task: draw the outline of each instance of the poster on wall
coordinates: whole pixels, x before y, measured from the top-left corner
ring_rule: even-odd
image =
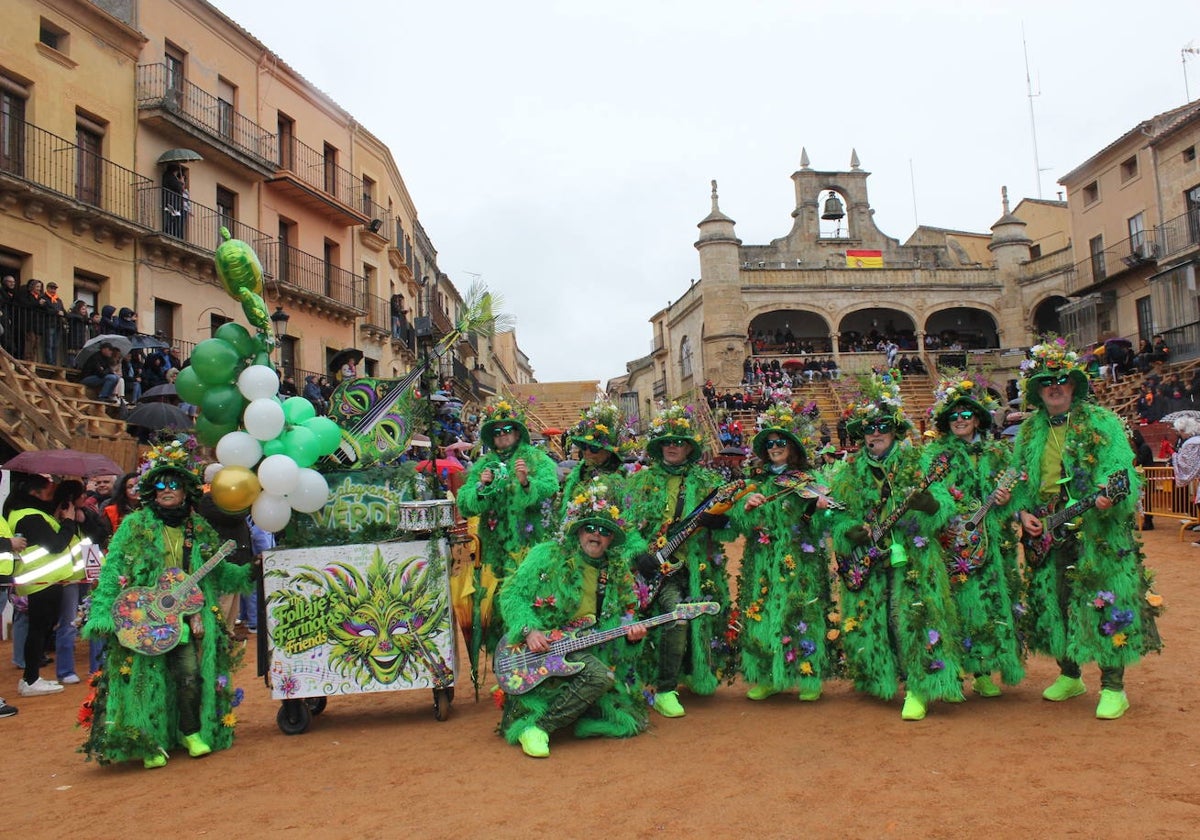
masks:
[[[450,608],[446,542],[439,540],[284,549],[264,554],[264,585],[266,596],[266,624],[271,652],[270,680],[273,700],[422,688],[444,688],[453,684],[455,673],[455,645]]]

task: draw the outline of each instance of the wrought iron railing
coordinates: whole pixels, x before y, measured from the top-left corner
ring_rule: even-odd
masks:
[[[366,311],[362,325],[391,336],[392,340],[401,342],[411,351],[415,353],[417,348],[416,335],[412,325],[404,315],[394,319],[391,313],[391,303],[389,299],[368,293],[366,297]]]
[[[183,79],[173,79],[164,63],[141,65],[137,68],[137,104],[139,109],[160,108],[170,112],[191,125],[202,130],[216,141],[254,158],[264,167],[273,167],[278,156],[277,137],[247,117],[235,111],[232,103],[226,102]]]
[[[363,203],[363,181],[347,170],[328,159],[324,153],[307,145],[294,137],[279,139],[279,149],[278,164],[280,169],[289,171],[306,184],[324,192],[344,204],[362,212]]]
[[[96,154],[80,148],[75,142],[59,136],[27,122],[14,121],[6,131],[0,151],[0,173],[23,180],[44,189],[131,222],[138,222],[138,194],[140,189],[151,184],[149,179]]]
[[[374,201],[371,196],[363,194],[361,205],[362,212],[372,220],[370,224],[377,220],[381,223],[374,232],[391,242],[395,233],[392,217],[389,213],[387,208]]]
[[[1200,357],[1200,322],[1194,322],[1162,331],[1165,343],[1170,348],[1172,361],[1178,361]]]
[[[1165,222],[1156,228],[1156,241],[1162,257],[1166,257],[1193,246],[1200,244],[1200,209],[1193,209],[1188,212]]]
[[[231,238],[243,241],[252,247],[261,260],[272,240],[269,235],[222,214],[219,210],[184,199],[179,193],[148,184],[140,191],[139,220],[143,225],[205,251],[212,252],[221,244],[220,227],[228,228]]]
[[[361,311],[366,310],[366,287],[364,278],[332,264],[326,260],[275,241],[265,248],[264,270],[269,272],[282,287],[290,287],[297,291],[329,299]],[[264,253],[260,253],[260,259],[264,258]]]

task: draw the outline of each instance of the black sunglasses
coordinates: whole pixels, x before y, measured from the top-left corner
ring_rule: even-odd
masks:
[[[870,423],[864,424],[863,428],[865,434],[885,434],[893,431],[893,423],[889,420],[883,420]]]
[[[596,454],[606,450],[603,446],[592,444],[580,444],[580,448],[587,453]]]
[[[973,418],[974,414],[973,410],[967,409],[963,409],[963,410],[952,412],[948,415],[948,419],[952,422],[958,420],[967,420]]]
[[[613,532],[611,529],[605,526],[588,523],[583,526],[584,530],[590,533],[595,533],[601,536],[612,536]]]
[[[764,446],[769,449],[774,448],[786,448],[789,442],[786,439],[772,438],[764,441]]]
[[[182,482],[177,479],[172,478],[168,478],[157,481],[154,486],[156,491],[162,491],[167,489],[174,490],[179,490],[182,486]]]
[[[493,436],[513,433],[516,429],[516,425],[508,424],[507,425],[494,427]]]

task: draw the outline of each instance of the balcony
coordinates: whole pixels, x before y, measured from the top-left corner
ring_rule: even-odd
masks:
[[[162,132],[174,143],[186,146],[198,141],[204,145],[202,152],[207,159],[217,158],[229,164],[248,169],[260,176],[266,177],[275,173],[278,152],[276,136],[248,118],[234,111],[232,103],[221,100],[190,82],[181,79],[171,80],[165,64],[138,65],[137,72],[137,104],[140,120]]]
[[[475,385],[475,392],[481,401],[486,401],[498,394],[498,381],[496,376],[488,372],[482,368],[476,368],[471,372]]]
[[[274,278],[274,284],[280,294],[303,309],[311,309],[320,313],[347,320],[362,316],[367,312],[367,295],[365,278],[334,265],[321,258],[282,244],[278,241],[271,241],[258,254],[263,264],[264,273]]]
[[[426,313],[431,319],[434,340],[439,340],[453,330],[454,325],[448,314],[440,305],[436,300],[428,300]]]
[[[279,137],[278,164],[274,172],[266,181],[278,192],[289,197],[301,205],[326,217],[330,222],[344,226],[368,225],[373,218],[363,211],[363,182],[347,170],[339,166],[326,154],[306,145],[294,137]]]
[[[1159,258],[1175,258],[1200,245],[1200,208],[1193,208],[1191,211],[1171,219],[1156,228],[1155,235],[1156,242],[1161,251]]]
[[[219,211],[191,201],[183,202],[178,194],[147,183],[139,192],[139,207],[138,218],[141,224],[152,232],[142,237],[145,244],[179,252],[185,261],[188,255],[209,261],[221,243],[220,228],[227,227],[232,238],[242,240],[251,246],[262,261],[273,240],[267,234],[222,215]]]
[[[1112,279],[1117,278],[1146,267],[1153,268],[1164,252],[1154,232],[1144,231],[1138,235],[1130,237],[1090,255],[1066,271],[1067,294],[1074,295]]]
[[[667,383],[665,378],[653,381],[652,392],[654,399],[665,399],[667,394]]]
[[[360,330],[381,340],[391,340],[393,349],[408,363],[413,365],[416,361],[417,342],[414,328],[407,318],[402,316],[394,322],[392,318],[390,300],[371,294],[366,295],[367,311],[359,326]]]
[[[25,216],[30,219],[45,211],[52,227],[70,220],[77,235],[90,228],[99,242],[113,234],[120,247],[144,232],[139,221],[138,202],[140,190],[152,183],[148,179],[109,160],[81,148],[71,141],[28,123],[14,121],[7,127],[3,145],[0,149],[0,207],[7,209],[23,201]]]

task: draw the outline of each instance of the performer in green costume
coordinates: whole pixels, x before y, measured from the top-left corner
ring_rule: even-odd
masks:
[[[761,415],[752,448],[760,461],[748,469],[748,478],[758,489],[729,511],[733,528],[746,537],[738,582],[739,646],[742,678],[752,684],[746,697],[759,701],[781,691],[798,688],[801,701],[819,700],[823,680],[829,676],[835,659],[833,646],[827,636],[826,618],[833,613],[828,556],[823,538],[824,516],[818,514],[830,505],[811,469],[807,452],[814,439],[812,419],[798,407],[780,402]]]
[[[959,651],[946,569],[936,535],[950,517],[949,493],[938,483],[915,495],[910,508],[881,541],[881,547],[870,546],[869,528],[893,512],[921,482],[920,451],[901,438],[912,427],[904,415],[898,381],[886,374],[865,380],[863,398],[850,406],[849,437],[863,445],[830,479],[832,497],[846,503],[846,511],[834,512],[832,534],[841,581],[840,592],[842,647],[855,688],[887,700],[894,696],[902,679],[907,684],[902,719],[923,720],[929,703],[936,699],[956,701],[961,698]],[[868,552],[859,563],[854,561],[855,548]]]
[[[563,483],[560,510],[564,514],[580,487],[586,486],[597,476],[603,477],[617,499],[620,495],[620,484],[627,476],[622,459],[624,452],[632,449],[633,437],[616,405],[601,397],[581,413],[581,420],[569,431],[569,440],[579,453],[579,462],[566,477]]]
[[[603,478],[577,490],[568,507],[561,539],[537,544],[500,592],[499,600],[509,643],[524,642],[532,653],[546,652],[557,631],[587,616],[594,616],[597,630],[606,630],[630,623],[636,618],[637,601],[632,574],[616,553],[624,541],[624,520]],[[568,661],[584,663],[584,670],[570,677],[551,677],[528,693],[506,696],[500,730],[509,743],[520,743],[525,754],[538,758],[549,755],[549,734],[573,724],[576,736],[629,737],[645,729],[649,712],[634,669],[635,650],[629,645],[645,637],[645,627],[628,629],[624,638],[567,655]]]
[[[200,479],[183,444],[174,441],[149,452],[149,467],[138,484],[143,507],[127,516],[114,535],[83,632],[85,637],[105,639],[107,646],[101,669],[92,681],[94,692],[85,703],[80,719],[89,726],[89,735],[81,750],[101,763],[141,759],[147,769],[166,765],[168,751],[182,746],[195,758],[232,745],[238,696],[229,679],[240,662],[241,654],[227,630],[217,602],[221,594],[250,592],[252,567],[221,562],[198,583],[205,601],[200,611],[183,622],[181,643],[163,655],[144,655],[121,646],[115,636],[113,605],[128,586],[154,587],[167,568],[195,571],[219,548],[220,540],[209,524],[194,511],[202,493]]]
[[[931,413],[940,436],[925,446],[923,464],[926,471],[939,459],[948,458],[950,470],[942,481],[951,495],[952,513],[959,521],[968,519],[995,493],[994,505],[972,532],[950,526],[941,534],[959,626],[962,667],[973,675],[972,690],[981,697],[996,697],[1002,693],[990,675],[996,670],[1005,684],[1016,685],[1025,675],[1017,626],[1020,586],[1011,514],[1007,508],[1014,474],[1004,475],[1012,451],[1004,442],[980,436],[993,426],[992,412],[999,408],[979,375],[949,375],[938,383]],[[997,487],[1003,476],[1010,488]]]
[[[456,497],[458,508],[465,517],[479,516],[478,535],[481,543],[482,563],[495,579],[496,590],[518,566],[532,546],[544,540],[554,529],[553,498],[558,490],[557,467],[549,456],[531,445],[523,411],[503,400],[483,410],[485,417],[480,429],[480,439],[489,450],[474,463]],[[500,635],[501,622],[493,620],[482,643],[485,649],[492,650]],[[476,598],[489,598],[495,593],[482,586],[476,593]]]
[[[665,578],[652,600],[644,589],[640,596],[645,614],[660,614],[674,610],[679,603],[690,601],[715,601],[722,605],[722,612],[716,616],[705,615],[688,623],[667,624],[649,634],[657,657],[652,659],[649,650],[643,664],[648,682],[655,685],[654,709],[666,717],[682,717],[685,713],[676,693],[682,672],[694,694],[713,694],[721,678],[729,675],[736,666],[728,661],[728,583],[723,550],[716,540],[728,541],[736,536],[724,515],[730,505],[724,504],[703,515],[703,527],[675,550],[673,560],[683,562],[676,572]],[[673,403],[652,420],[646,450],[651,465],[634,473],[626,483],[624,503],[631,528],[625,554],[636,565],[643,583],[657,579],[660,569],[645,551],[661,546],[673,533],[672,526],[692,512],[711,492],[721,486],[721,476],[697,465],[703,449],[703,440],[689,408]]]
[[[1161,600],[1149,590],[1149,578],[1134,525],[1140,482],[1133,470],[1133,454],[1120,419],[1112,412],[1087,400],[1089,389],[1084,365],[1062,338],[1052,338],[1032,348],[1023,366],[1023,400],[1036,412],[1022,423],[1015,442],[1014,463],[1029,476],[1014,492],[1014,503],[1027,540],[1043,538],[1043,514],[1090,495],[1116,473],[1129,477],[1130,493],[1118,502],[1100,495],[1092,508],[1078,517],[1079,528],[1051,546],[1039,563],[1026,547],[1027,640],[1031,650],[1050,654],[1058,660],[1061,674],[1042,694],[1047,701],[1063,701],[1086,692],[1079,665],[1094,661],[1100,666],[1101,692],[1095,715],[1101,719],[1119,719],[1130,706],[1123,684],[1124,667],[1139,660],[1143,653],[1162,648],[1153,614]]]

